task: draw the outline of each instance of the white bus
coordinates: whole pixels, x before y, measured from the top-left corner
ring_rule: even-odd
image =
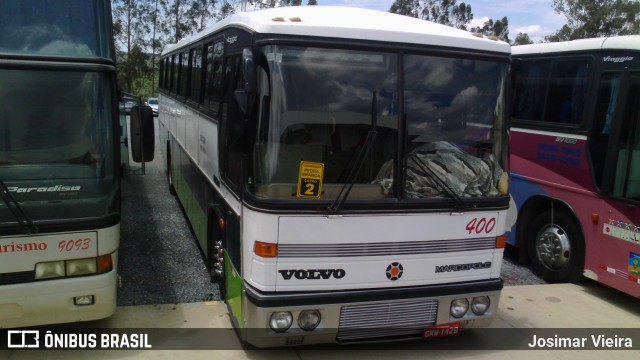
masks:
[[[487,326],[495,315],[503,283],[500,277],[508,196],[505,109],[510,51],[508,44],[479,38],[452,28],[389,13],[350,8],[313,6],[282,8],[237,14],[162,51],[161,65],[159,130],[171,191],[179,197],[236,328],[242,339],[258,346],[272,346],[402,339],[457,333],[460,328]]]
[[[116,288],[120,214],[121,125],[119,121],[115,63],[110,0],[6,0],[0,2],[0,138],[0,287],[0,327],[9,328],[98,319],[110,316],[116,309]]]

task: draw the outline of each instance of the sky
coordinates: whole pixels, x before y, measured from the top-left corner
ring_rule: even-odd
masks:
[[[471,5],[474,18],[471,24],[472,27],[479,26],[490,18],[496,20],[507,16],[509,23],[509,38],[513,41],[519,32],[527,33],[534,42],[538,42],[546,36],[555,32],[566,23],[566,18],[562,15],[556,14],[552,7],[553,0],[458,0],[458,3],[463,2]],[[319,5],[330,5],[360,7],[377,10],[388,11],[395,0],[317,0]]]

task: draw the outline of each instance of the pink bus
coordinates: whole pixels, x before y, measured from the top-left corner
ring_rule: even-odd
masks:
[[[587,277],[639,298],[640,296],[640,37],[636,35],[512,47],[514,70],[511,134],[511,192],[519,216],[508,235],[510,244],[518,247],[521,260],[528,259],[535,271],[548,282],[568,282]]]

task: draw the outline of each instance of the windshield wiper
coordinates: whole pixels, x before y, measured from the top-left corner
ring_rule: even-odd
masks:
[[[422,171],[421,175],[425,175],[434,181],[449,197],[455,201],[456,205],[455,210],[460,211],[465,210],[467,206],[460,196],[443,180],[429,167],[427,163],[423,160],[415,153],[413,153],[408,157],[413,159],[415,163],[419,166]]]
[[[346,200],[366,159],[368,154],[373,146],[377,132],[377,99],[376,92],[373,90],[371,110],[371,126],[363,143],[357,155],[345,181],[332,205],[328,209],[330,213],[334,214],[338,212]]]
[[[19,224],[24,230],[27,235],[30,235],[39,231],[37,227],[24,211],[17,200],[13,196],[5,184],[1,179],[0,182],[0,196]]]

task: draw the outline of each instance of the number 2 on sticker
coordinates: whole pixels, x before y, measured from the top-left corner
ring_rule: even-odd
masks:
[[[474,218],[466,225],[466,229],[470,235],[474,231],[476,234],[487,233],[487,234],[493,231],[495,227],[496,222],[496,218],[491,218],[487,220],[486,218]]]
[[[314,196],[315,194],[315,184],[310,183],[306,183],[308,184],[305,184],[306,189],[304,193],[305,195]]]

